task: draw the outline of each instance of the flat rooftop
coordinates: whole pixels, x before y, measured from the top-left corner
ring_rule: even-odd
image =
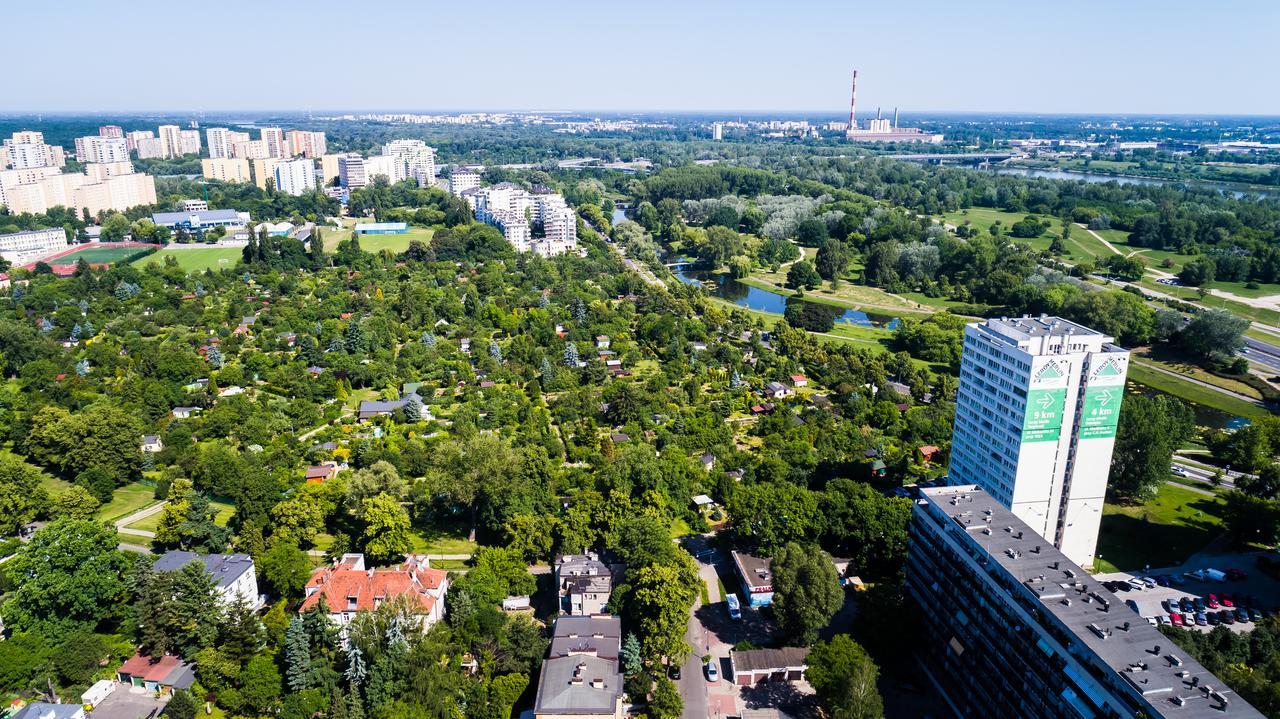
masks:
[[[1003,334],[1024,339],[1054,335],[1070,334],[1080,336],[1103,336],[1103,333],[1056,316],[1042,315],[1038,317],[1005,318],[991,319],[981,323]]]
[[[1145,699],[1160,717],[1195,719],[1223,716],[1262,719],[1263,715],[1240,698],[1220,680],[1124,604],[1122,600],[1089,575],[987,493],[972,485],[921,489],[924,502],[965,529],[969,537],[1012,578],[1026,588],[1044,610],[1094,654],[1096,666],[1110,668],[1120,680]]]

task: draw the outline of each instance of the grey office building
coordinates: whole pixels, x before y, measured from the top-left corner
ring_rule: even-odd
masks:
[[[919,652],[924,671],[960,717],[1033,717],[1049,719],[1168,717],[1185,719],[1220,718],[1262,719],[1262,715],[1075,564],[990,495],[975,486],[923,489],[912,514],[906,593],[918,607],[925,633]]]

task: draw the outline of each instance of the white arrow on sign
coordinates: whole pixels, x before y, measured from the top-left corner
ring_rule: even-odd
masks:
[[[1054,398],[1049,395],[1043,395],[1038,399],[1039,403],[1042,410],[1047,410],[1054,406],[1055,402]]]
[[[1108,390],[1104,390],[1100,395],[1099,406],[1104,408],[1115,396]]]

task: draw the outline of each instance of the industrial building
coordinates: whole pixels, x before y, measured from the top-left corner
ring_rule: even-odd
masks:
[[[213,227],[223,227],[230,228],[247,226],[250,221],[250,214],[229,209],[207,210],[199,211],[167,212],[152,214],[152,223],[171,229],[182,229],[192,233],[202,234]]]
[[[1112,344],[1112,337],[1060,318],[1044,316],[994,319],[966,325],[948,478],[953,485],[979,485],[1079,565],[1091,566],[1094,558],[1130,352]]]
[[[866,128],[859,127],[856,115],[856,100],[857,70],[854,70],[852,75],[850,111],[846,134],[846,140],[853,142],[913,142],[935,144],[943,142],[943,135],[926,132],[920,128],[910,127],[899,127],[898,122],[898,113],[895,108],[892,124],[877,111],[877,117],[869,122]]]
[[[915,642],[923,671],[959,717],[999,716],[1074,719],[1085,717],[1207,719],[1259,719],[1263,716],[1079,567],[989,494],[974,486],[923,489],[912,514],[905,588],[924,637]]]

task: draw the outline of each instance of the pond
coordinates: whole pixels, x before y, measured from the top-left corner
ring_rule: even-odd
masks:
[[[690,262],[673,265],[672,270],[679,279],[687,284],[704,286],[711,295],[748,309],[783,315],[789,302],[805,301],[801,299],[786,296],[773,291],[750,286],[730,277],[727,273],[696,270]],[[901,320],[892,316],[812,302],[807,302],[810,311],[822,312],[822,308],[829,308],[834,322],[873,327],[896,328]]]
[[[1194,414],[1196,425],[1213,429],[1237,429],[1249,425],[1251,420],[1221,410],[1185,400],[1181,400],[1190,406]],[[1136,382],[1131,381],[1127,383],[1126,392],[1132,394],[1140,394],[1150,397],[1154,397],[1159,395],[1172,396],[1172,395]]]

